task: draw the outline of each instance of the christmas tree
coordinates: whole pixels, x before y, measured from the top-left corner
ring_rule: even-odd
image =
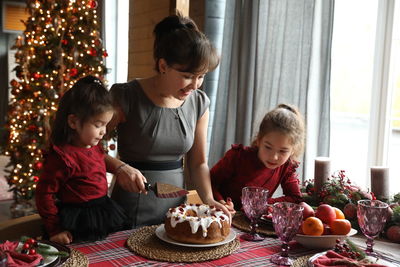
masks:
[[[42,166],[43,153],[48,146],[48,138],[51,123],[58,105],[59,98],[74,84],[76,80],[87,75],[92,75],[103,79],[106,71],[104,60],[107,54],[102,45],[96,13],[97,2],[93,0],[27,0],[27,6],[30,16],[24,23],[27,29],[17,39],[13,48],[17,49],[15,57],[17,65],[15,69],[17,79],[11,80],[11,100],[9,105],[8,120],[6,126],[7,138],[3,153],[11,159],[6,168],[8,182],[16,200],[30,200],[34,195],[35,187],[39,179]]]

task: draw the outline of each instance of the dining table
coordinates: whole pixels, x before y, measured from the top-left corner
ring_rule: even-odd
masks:
[[[130,250],[127,246],[127,239],[138,229],[121,231],[110,234],[106,239],[100,241],[72,244],[69,247],[79,251],[86,256],[91,267],[100,266],[104,267],[111,266],[279,266],[269,261],[271,256],[280,252],[282,243],[278,238],[272,236],[268,236],[262,241],[246,241],[240,237],[245,232],[232,226],[232,231],[236,232],[236,237],[240,243],[239,248],[229,255],[218,259],[194,263],[157,261],[143,257]],[[290,244],[290,250],[289,255],[294,259],[321,252],[320,250],[306,248],[297,243],[293,240]],[[181,247],[169,244],[165,244],[169,246],[174,246],[178,251]],[[160,239],[159,242],[165,242]]]
[[[232,221],[231,234],[218,246],[194,246],[180,243],[168,238],[162,224],[121,231],[113,233],[103,240],[92,242],[75,243],[68,246],[84,256],[90,267],[101,266],[101,267],[116,266],[234,266],[279,266],[270,261],[273,255],[281,252],[282,242],[277,237],[271,220],[263,217],[258,223],[257,232],[266,238],[260,241],[247,241],[241,237],[250,231],[249,221],[243,213],[237,212]],[[319,249],[296,240],[296,238],[290,242],[289,255],[294,262],[293,267],[301,267],[306,266],[309,259],[325,253],[328,249]],[[391,266],[400,266],[400,244],[391,242],[385,239],[377,238],[374,247],[375,251],[393,260]],[[361,249],[366,249],[365,237],[360,231],[356,234],[347,236],[349,240]]]

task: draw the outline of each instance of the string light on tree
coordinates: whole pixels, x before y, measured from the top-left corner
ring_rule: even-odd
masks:
[[[17,78],[11,81],[11,96],[6,127],[8,138],[4,147],[4,154],[10,157],[10,162],[7,168],[7,180],[13,191],[16,200],[30,200],[34,195],[34,190],[40,178],[40,172],[42,168],[43,152],[47,149],[50,125],[58,105],[59,97],[72,87],[76,80],[89,74],[103,79],[106,72],[104,62],[107,52],[102,46],[97,19],[96,9],[98,5],[97,1],[91,0],[67,0],[63,1],[47,0],[27,0],[27,6],[30,16],[24,23],[26,28],[23,34],[17,38],[13,48],[17,50],[15,56],[16,65],[15,70]]]

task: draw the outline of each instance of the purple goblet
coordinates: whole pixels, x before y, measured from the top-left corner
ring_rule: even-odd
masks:
[[[359,200],[357,208],[357,215],[358,221],[360,228],[363,233],[367,238],[366,245],[367,243],[366,254],[370,256],[379,257],[379,254],[373,251],[374,240],[384,228],[387,218],[388,208],[388,204],[377,200]]]
[[[267,213],[267,208],[268,192],[270,192],[266,189],[261,187],[255,187],[249,186],[251,187],[243,187],[242,192],[241,200],[243,209],[246,215],[250,220],[250,233],[248,233],[241,235],[242,238],[249,241],[260,241],[265,238],[256,233],[256,229],[258,225],[257,222],[263,214]]]
[[[303,215],[303,209],[305,208],[297,204],[286,202],[278,202],[273,205],[272,218],[274,229],[279,238],[283,243],[281,247],[281,252],[272,256],[270,261],[279,265],[287,265],[289,266],[293,264],[293,260],[289,258],[289,243],[297,233],[302,221]]]

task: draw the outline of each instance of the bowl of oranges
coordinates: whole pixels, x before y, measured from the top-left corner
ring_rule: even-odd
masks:
[[[316,249],[327,249],[335,247],[337,240],[342,240],[357,233],[357,230],[353,229],[350,222],[345,217],[343,213],[340,209],[331,206],[327,204],[323,204],[319,206],[315,210],[305,202],[299,203],[304,207],[303,212],[303,220],[298,233],[295,238],[296,241],[305,247]]]

